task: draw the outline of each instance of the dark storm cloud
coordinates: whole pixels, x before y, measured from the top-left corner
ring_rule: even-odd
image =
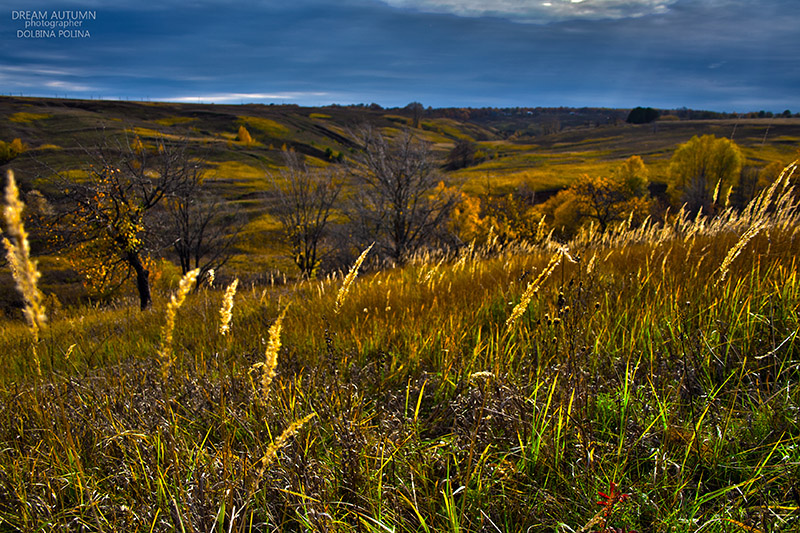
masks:
[[[167,99],[185,101],[289,101],[305,104],[365,102],[399,106],[416,99],[427,105],[574,105],[694,107],[729,110],[800,108],[800,63],[795,52],[800,42],[796,28],[800,18],[790,0],[747,2],[732,0],[590,0],[578,1],[468,0],[372,0],[257,2],[246,6],[220,1],[107,2],[98,0],[73,3],[68,9],[94,9],[97,13],[90,39],[16,39],[11,11],[24,8],[8,1],[2,3],[5,21],[0,38],[0,91],[26,94]],[[60,2],[40,2],[23,9],[65,9]]]

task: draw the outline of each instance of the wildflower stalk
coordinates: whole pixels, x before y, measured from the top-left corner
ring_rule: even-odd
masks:
[[[7,173],[8,182],[6,193],[4,213],[8,234],[12,239],[3,238],[3,243],[6,249],[7,257],[17,288],[23,297],[24,303],[23,313],[33,338],[32,343],[32,349],[37,375],[42,376],[41,365],[37,350],[39,334],[45,324],[46,318],[43,303],[43,297],[37,286],[37,282],[40,276],[36,263],[30,257],[30,247],[27,234],[22,221],[22,213],[24,205],[19,198],[19,193],[13,173],[10,169]]]

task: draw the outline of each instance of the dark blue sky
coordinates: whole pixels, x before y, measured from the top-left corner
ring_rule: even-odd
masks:
[[[385,106],[404,105],[413,100],[432,106],[532,106],[685,107],[732,111],[800,109],[800,9],[796,0],[297,0],[233,2],[218,0],[72,0],[69,4],[47,0],[0,0],[0,93],[83,98],[91,97],[228,103],[269,102],[313,105],[375,102]],[[92,10],[97,20],[85,20],[80,28],[91,36],[54,37],[25,33],[25,10],[46,10],[50,20],[53,10]]]

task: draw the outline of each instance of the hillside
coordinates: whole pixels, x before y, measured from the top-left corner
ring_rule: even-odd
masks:
[[[186,139],[197,147],[208,161],[271,168],[282,163],[281,148],[291,148],[322,165],[330,161],[329,153],[346,155],[355,148],[351,131],[362,123],[372,123],[390,133],[412,125],[413,113],[407,109],[382,109],[378,107],[338,106],[307,108],[289,105],[213,105],[0,97],[0,140],[19,138],[32,149],[28,156],[15,161],[14,166],[23,181],[38,175],[32,160],[79,166],[84,155],[83,149],[97,145],[101,138],[123,134],[138,135],[145,140],[162,134],[170,139]],[[431,142],[442,158],[458,139],[472,140],[495,158],[450,177],[455,183],[467,181],[475,174],[521,178],[527,170],[551,167],[561,177],[560,166],[594,162],[599,170],[604,162],[619,161],[636,154],[659,167],[678,145],[694,135],[714,134],[721,137],[731,137],[744,148],[754,163],[770,161],[793,154],[800,139],[800,118],[733,118],[678,121],[675,114],[650,125],[625,125],[626,110],[576,110],[565,108],[536,112],[507,110],[489,114],[424,110],[414,134]],[[548,179],[545,171],[533,173],[535,188],[543,190],[561,187],[568,177]],[[251,147],[236,143],[237,130],[244,124],[256,142]],[[226,169],[226,176],[233,181],[248,181],[233,169]]]
[[[413,109],[383,109],[377,106],[306,108],[289,105],[215,105],[0,97],[0,140],[9,142],[18,137],[29,149],[2,168],[13,168],[23,190],[37,189],[56,203],[62,192],[53,177],[55,170],[78,178],[91,160],[95,149],[104,143],[130,144],[137,137],[147,144],[161,140],[172,143],[187,142],[193,154],[207,166],[207,183],[213,194],[240,211],[245,221],[230,264],[238,273],[263,279],[295,275],[281,236],[279,224],[271,214],[270,177],[284,164],[282,150],[289,149],[303,155],[308,165],[345,167],[358,148],[352,132],[365,122],[377,125],[390,139],[409,127],[414,135],[432,143],[433,153],[442,165],[442,180],[472,196],[500,196],[524,188],[539,203],[584,174],[602,177],[631,155],[640,155],[650,170],[651,190],[658,195],[665,191],[666,165],[676,147],[695,135],[711,134],[733,138],[743,149],[750,165],[762,167],[771,161],[790,162],[800,142],[800,118],[681,119],[672,114],[652,124],[632,125],[624,123],[627,110],[593,109],[519,109],[497,110],[421,109],[418,128],[413,128]],[[447,156],[459,140],[471,141],[482,156],[467,167],[451,171],[443,169]],[[246,143],[236,139],[240,127],[246,128],[253,141]],[[54,285],[46,274],[45,284]]]
[[[357,153],[349,129],[369,119],[391,137],[415,120],[406,110],[189,105],[8,99],[0,99],[3,140],[21,139],[29,148],[7,164],[22,179],[22,201],[9,185],[2,201],[10,258],[0,271],[6,313],[0,325],[0,531],[338,531],[348,533],[620,532],[709,533],[796,531],[800,525],[800,387],[798,241],[800,218],[795,160],[741,208],[713,201],[707,218],[683,211],[610,226],[582,225],[571,237],[555,238],[542,220],[525,241],[490,233],[447,253],[417,252],[402,266],[367,267],[377,250],[367,246],[358,260],[314,278],[293,280],[271,209],[267,173],[278,168],[284,143],[316,166],[347,166]],[[126,294],[103,300],[66,299],[64,289],[82,281],[38,240],[28,255],[24,213],[80,184],[95,144],[113,139],[130,142],[135,138],[153,148],[132,150],[145,158],[186,142],[207,168],[213,195],[242,209],[246,222],[233,259],[217,278],[153,263],[153,305],[146,309]],[[635,153],[647,161],[656,194],[672,151],[695,134],[735,137],[752,167],[793,159],[800,137],[798,119],[667,120],[642,127],[593,119],[589,125],[575,110],[515,111],[456,116],[452,109],[423,115],[415,133],[434,143],[444,181],[487,202],[527,189],[538,199],[588,173],[602,175]],[[486,157],[476,165],[448,172],[444,167],[449,151],[463,138],[474,141]],[[251,134],[251,143],[237,139],[241,125]],[[48,228],[37,227],[29,234],[43,240]],[[72,181],[54,180],[56,168]]]

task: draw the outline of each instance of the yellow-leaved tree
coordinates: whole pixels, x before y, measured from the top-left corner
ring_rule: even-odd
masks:
[[[251,135],[244,125],[240,125],[237,136],[237,140],[242,143],[246,145],[251,145],[255,143]]]
[[[695,136],[687,142],[679,146],[671,158],[668,172],[670,181],[668,191],[673,204],[677,207],[685,204],[689,212],[694,214],[700,211],[708,215],[713,213],[715,205],[725,203],[732,188],[737,185],[744,160],[741,150],[734,142],[726,138],[718,138],[713,135],[705,135],[701,137]]]
[[[115,144],[107,143],[88,155],[95,161],[85,168],[86,179],[75,180],[66,175],[61,176],[68,207],[59,217],[59,234],[76,270],[82,273],[90,286],[99,289],[121,285],[127,278],[135,277],[141,310],[148,308],[151,303],[149,256],[149,245],[152,240],[151,222],[154,209],[166,198],[178,194],[181,190],[197,180],[199,165],[189,157],[185,143],[179,142],[170,144],[163,138],[157,139],[154,145],[146,147],[137,136],[133,141],[121,140]]]

